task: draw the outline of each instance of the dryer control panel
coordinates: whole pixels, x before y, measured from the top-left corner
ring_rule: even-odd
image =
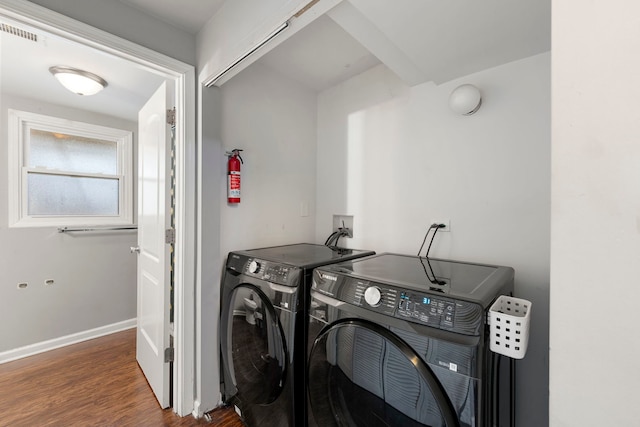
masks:
[[[301,270],[298,268],[256,258],[248,257],[236,254],[231,254],[227,261],[227,268],[254,278],[261,280],[286,286],[297,286],[300,282]]]

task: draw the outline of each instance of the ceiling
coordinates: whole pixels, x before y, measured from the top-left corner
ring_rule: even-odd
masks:
[[[174,0],[120,0],[121,2],[138,9],[145,13],[170,24],[187,32],[195,35],[221,7],[225,0],[182,0],[178,3]]]
[[[409,85],[432,81],[438,84],[479,71],[551,50],[551,0],[486,0],[478,1],[456,0],[345,0],[323,17],[288,39],[260,60],[267,65],[315,90],[323,90],[382,61]],[[220,10],[225,1],[186,0],[180,8],[173,7],[174,0],[120,0],[194,34]]]
[[[0,72],[2,93],[68,107],[117,117],[137,122],[138,111],[150,96],[165,79],[153,72],[132,63],[74,42],[12,22],[2,17],[1,22],[34,35],[37,41],[0,31]],[[108,87],[97,94],[89,96],[81,96],[70,92],[61,85],[48,70],[52,65],[70,66],[97,74],[107,81]]]
[[[349,0],[371,24],[379,30],[421,73],[423,81],[433,81],[438,84],[463,76],[550,50],[551,46],[551,0],[485,0],[479,1],[457,0],[394,0],[391,8],[389,0]]]
[[[326,16],[321,16],[261,58],[259,62],[296,81],[316,91],[324,90],[365,71],[381,63],[377,58],[330,18]]]
[[[551,0],[485,0],[481,1],[455,0],[347,0],[291,36],[280,35],[281,40],[259,61],[315,91],[321,91],[383,62],[410,86],[431,80],[438,84],[485,69],[550,50],[551,28]],[[37,43],[0,31],[0,78],[3,92],[135,120],[139,109],[163,79],[157,75],[125,61],[49,34],[39,33]],[[182,0],[177,8],[174,0],[118,0],[194,35],[218,12],[226,0]],[[84,97],[73,94],[62,88],[47,70],[52,65],[68,65],[98,74],[109,83],[108,89],[96,95]]]

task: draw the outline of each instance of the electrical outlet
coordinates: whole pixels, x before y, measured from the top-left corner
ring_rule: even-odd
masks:
[[[353,237],[353,225],[354,219],[353,215],[333,215],[333,227],[332,232],[340,231],[340,229],[347,229],[348,237]]]
[[[444,228],[440,228],[439,227],[438,232],[449,232],[451,231],[451,227],[450,220],[448,219],[438,219],[436,220],[431,220],[431,224],[444,224],[445,226]]]

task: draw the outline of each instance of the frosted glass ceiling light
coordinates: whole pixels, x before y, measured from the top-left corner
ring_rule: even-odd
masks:
[[[107,86],[107,82],[99,76],[89,72],[69,67],[61,66],[55,66],[48,69],[58,80],[63,86],[72,92],[81,95],[92,95],[97,93]]]
[[[471,115],[478,111],[481,105],[482,101],[480,90],[476,87],[470,84],[463,84],[452,91],[449,101],[450,108],[455,112],[462,115]]]

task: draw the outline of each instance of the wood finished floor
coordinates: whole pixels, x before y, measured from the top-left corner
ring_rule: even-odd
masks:
[[[242,422],[231,408],[220,408],[209,413],[210,421],[191,417],[179,417],[171,409],[161,410],[135,359],[135,328],[92,340],[0,365],[0,426],[5,427],[91,427],[95,426],[132,427],[178,426],[183,427],[199,426],[244,427]]]

